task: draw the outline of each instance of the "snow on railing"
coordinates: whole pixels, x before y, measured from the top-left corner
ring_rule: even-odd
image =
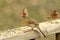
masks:
[[[37,32],[31,31],[31,27],[23,26],[25,27],[14,28],[16,29],[12,29],[8,30],[10,29],[4,31],[0,31],[0,40],[7,38],[13,37],[18,35],[22,36],[19,38],[24,37],[26,37],[30,39],[30,38],[34,38],[39,36],[39,34]],[[41,30],[42,30],[45,35],[48,35],[60,32],[60,19],[56,19],[58,20],[52,20],[52,24],[50,21],[46,22],[39,23],[39,26]],[[37,30],[35,27],[34,30]],[[41,34],[40,34],[41,36],[43,35]]]

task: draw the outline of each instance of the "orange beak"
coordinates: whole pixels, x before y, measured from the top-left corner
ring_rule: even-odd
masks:
[[[23,13],[19,14],[23,17],[24,16]]]

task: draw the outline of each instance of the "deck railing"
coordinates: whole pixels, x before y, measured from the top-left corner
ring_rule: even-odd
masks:
[[[0,31],[0,40],[6,39],[7,38],[11,38],[17,36],[21,37],[20,38],[20,40],[24,39],[25,38],[30,39],[35,38],[43,35],[41,34],[39,34],[39,33],[35,31],[31,31],[31,27],[25,26],[24,27],[14,28],[16,29],[12,29],[8,30],[10,29],[4,31]],[[56,20],[49,21],[40,23],[39,24],[40,29],[42,30],[45,35],[48,35],[58,33],[60,32],[60,19],[56,19]],[[35,27],[34,30],[37,30]]]

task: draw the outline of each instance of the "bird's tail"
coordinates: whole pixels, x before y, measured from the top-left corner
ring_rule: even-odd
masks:
[[[46,39],[46,36],[40,28],[38,25],[37,28],[42,34]]]
[[[42,31],[40,28],[38,28],[44,37],[46,38],[46,36]]]

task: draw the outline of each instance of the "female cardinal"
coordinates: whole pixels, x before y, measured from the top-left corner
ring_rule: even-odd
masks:
[[[51,15],[51,18],[54,19],[56,19],[58,16],[58,14],[56,10],[55,9]]]
[[[54,20],[58,18],[58,13],[55,9],[50,16],[51,17],[48,17],[51,23],[53,22],[50,20]]]
[[[29,16],[26,8],[23,8],[21,15],[23,19],[24,23],[26,26],[30,26],[31,24],[35,26],[31,29],[33,30],[34,27],[38,28],[40,32],[41,32],[44,37],[47,37],[45,35],[38,26],[39,26],[37,21],[33,19]]]

